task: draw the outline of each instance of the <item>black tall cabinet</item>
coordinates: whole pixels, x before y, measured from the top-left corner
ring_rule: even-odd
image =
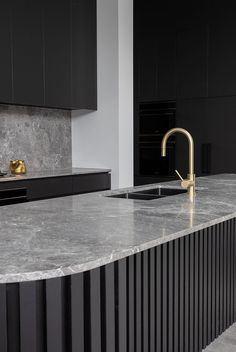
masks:
[[[176,167],[184,176],[188,171],[187,141],[181,136],[176,136],[175,157],[173,167],[160,177],[158,173],[148,171],[160,168],[162,161],[152,159],[150,152],[145,158],[151,160],[145,171],[140,165],[142,161],[139,144],[139,126],[143,118],[140,113],[143,104],[176,104],[175,122],[176,126],[185,128],[192,133],[195,143],[195,168],[197,176],[227,172],[236,172],[235,156],[236,152],[235,136],[236,124],[236,24],[235,20],[236,6],[233,2],[216,3],[209,0],[194,2],[183,0],[178,1],[168,0],[161,3],[154,0],[147,1],[135,0],[134,5],[134,65],[135,69],[134,92],[134,98],[135,114],[134,118],[135,134],[134,144],[135,156],[135,184],[162,181],[163,177],[167,180],[174,176],[173,171]],[[160,116],[156,112],[152,119],[156,121],[156,128]],[[152,138],[157,142],[160,137],[156,131]],[[159,156],[160,151],[156,150]],[[155,166],[151,165],[154,161]]]
[[[93,110],[97,108],[97,50],[96,27],[96,0],[44,0],[40,1],[26,0],[3,0],[1,4],[0,19],[0,42],[1,46],[0,67],[1,78],[0,83],[0,103],[71,109],[89,109]]]

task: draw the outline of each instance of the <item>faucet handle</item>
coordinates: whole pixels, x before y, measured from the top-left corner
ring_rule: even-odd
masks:
[[[181,181],[184,181],[183,177],[182,177],[178,171],[179,170],[175,170],[176,174],[177,174]]]

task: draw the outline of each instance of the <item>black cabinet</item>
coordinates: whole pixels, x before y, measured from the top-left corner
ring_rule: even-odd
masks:
[[[17,104],[43,106],[44,102],[44,79],[43,38],[43,29],[42,24],[43,6],[41,1],[24,0],[20,1],[16,0],[12,0],[12,41],[13,63],[12,67],[13,91],[13,96],[12,103]]]
[[[44,0],[44,30],[45,52],[45,105],[50,107],[69,108],[70,106],[70,74],[71,76],[70,67],[71,58],[70,45],[70,1],[60,0],[49,0],[51,1]],[[86,37],[86,32],[82,34]],[[82,57],[85,54],[81,52]]]
[[[0,66],[0,102],[10,103],[12,100],[12,51],[11,42],[10,19],[11,15],[10,10],[10,4],[9,0],[1,0],[0,23],[0,41],[1,45]]]
[[[236,95],[236,49],[235,45],[236,25],[234,16],[235,9],[231,16],[225,16],[224,14],[213,20],[209,21],[209,61],[208,65],[209,95],[210,97],[219,96],[229,96]]]
[[[97,55],[96,20],[96,0],[44,0],[40,1],[26,0],[19,1],[15,0],[9,1],[4,0],[1,5],[0,22],[0,42],[1,46],[0,67],[1,78],[0,83],[0,103],[70,109],[89,109],[93,110],[97,108]]]
[[[71,175],[66,177],[61,177],[37,179],[30,180],[28,184],[28,199],[31,200],[47,198],[62,196],[68,195],[73,193],[72,190],[72,179]]]
[[[97,109],[97,56],[96,35],[97,29],[96,0],[72,0],[71,5],[71,73],[72,71],[71,80],[71,107],[75,108],[79,106],[85,109]]]
[[[26,180],[6,181],[0,183],[0,204],[7,204],[16,203],[17,201],[16,197],[19,191],[22,199],[19,199],[19,203],[26,200],[30,201],[64,196],[76,194],[80,194],[105,190],[109,190],[111,186],[111,178],[110,173],[104,172],[106,173],[94,174],[86,174],[78,175],[62,176],[43,178],[38,178]],[[7,198],[7,203],[5,201],[4,197]]]
[[[208,52],[207,47],[207,26],[203,25],[193,25],[191,26],[186,26],[177,29],[176,53],[177,53],[176,57],[177,93],[177,98],[185,99],[188,98],[192,98],[207,97],[207,56]]]
[[[93,192],[99,190],[103,190],[110,189],[110,175],[109,173],[106,173],[102,174],[98,174],[94,175],[94,174],[87,175],[73,176],[72,181],[72,186],[73,194],[86,193]]]

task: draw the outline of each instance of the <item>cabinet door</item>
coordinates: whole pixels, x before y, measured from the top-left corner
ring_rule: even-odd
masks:
[[[72,99],[71,104],[72,108],[93,109],[97,109],[97,46],[96,23],[97,23],[96,16],[96,0],[71,0],[71,52],[72,56],[71,61],[71,95]]]
[[[12,30],[13,52],[13,84],[14,90],[13,103],[18,104],[42,106],[43,104],[44,75],[43,71],[44,67],[43,62],[43,44],[42,21],[42,5],[41,1],[23,0],[12,0]]]
[[[0,43],[1,47],[0,64],[0,103],[10,103],[12,98],[12,57],[11,44],[10,21],[10,1],[8,0],[1,1],[0,22]]]
[[[29,183],[29,189],[28,194],[29,200],[33,200],[47,198],[62,196],[68,195],[72,194],[72,178],[71,176],[67,176],[65,177],[58,177],[46,178],[30,180]]]
[[[45,45],[44,49],[45,51],[45,106],[49,107],[68,108],[70,107],[70,32],[70,0],[44,0],[44,41]]]
[[[177,98],[188,98],[207,97],[207,30],[205,25],[199,26],[195,26],[179,29],[177,33]]]
[[[86,193],[98,191],[106,190],[110,189],[111,185],[111,177],[109,173],[104,173],[106,174],[94,174],[73,176],[73,194]]]
[[[171,27],[167,29],[164,27],[159,29],[160,36],[158,40],[158,99],[162,100],[171,99],[176,99],[176,74],[175,70],[176,70],[175,64],[176,50],[176,33],[175,28],[171,28]]]
[[[234,16],[235,10],[232,18],[228,17],[224,14],[217,19],[212,20],[209,25],[209,68],[208,72],[209,80],[209,96],[213,97],[216,96],[225,96],[236,95],[236,48],[235,44],[236,30],[236,24]]]
[[[235,135],[236,125],[235,113],[236,109],[236,98],[234,95],[233,97],[213,98],[207,100],[207,111],[206,118],[203,124],[206,126],[208,141],[211,145],[212,161],[212,174],[229,173],[235,173],[236,171],[235,157],[236,153]]]

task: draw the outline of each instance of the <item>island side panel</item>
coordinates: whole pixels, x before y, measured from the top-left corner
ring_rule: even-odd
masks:
[[[233,219],[191,234],[90,271],[60,278],[37,281],[0,285],[0,352],[39,352],[43,351],[74,352],[143,352],[199,352],[223,331],[236,321],[236,220]]]

